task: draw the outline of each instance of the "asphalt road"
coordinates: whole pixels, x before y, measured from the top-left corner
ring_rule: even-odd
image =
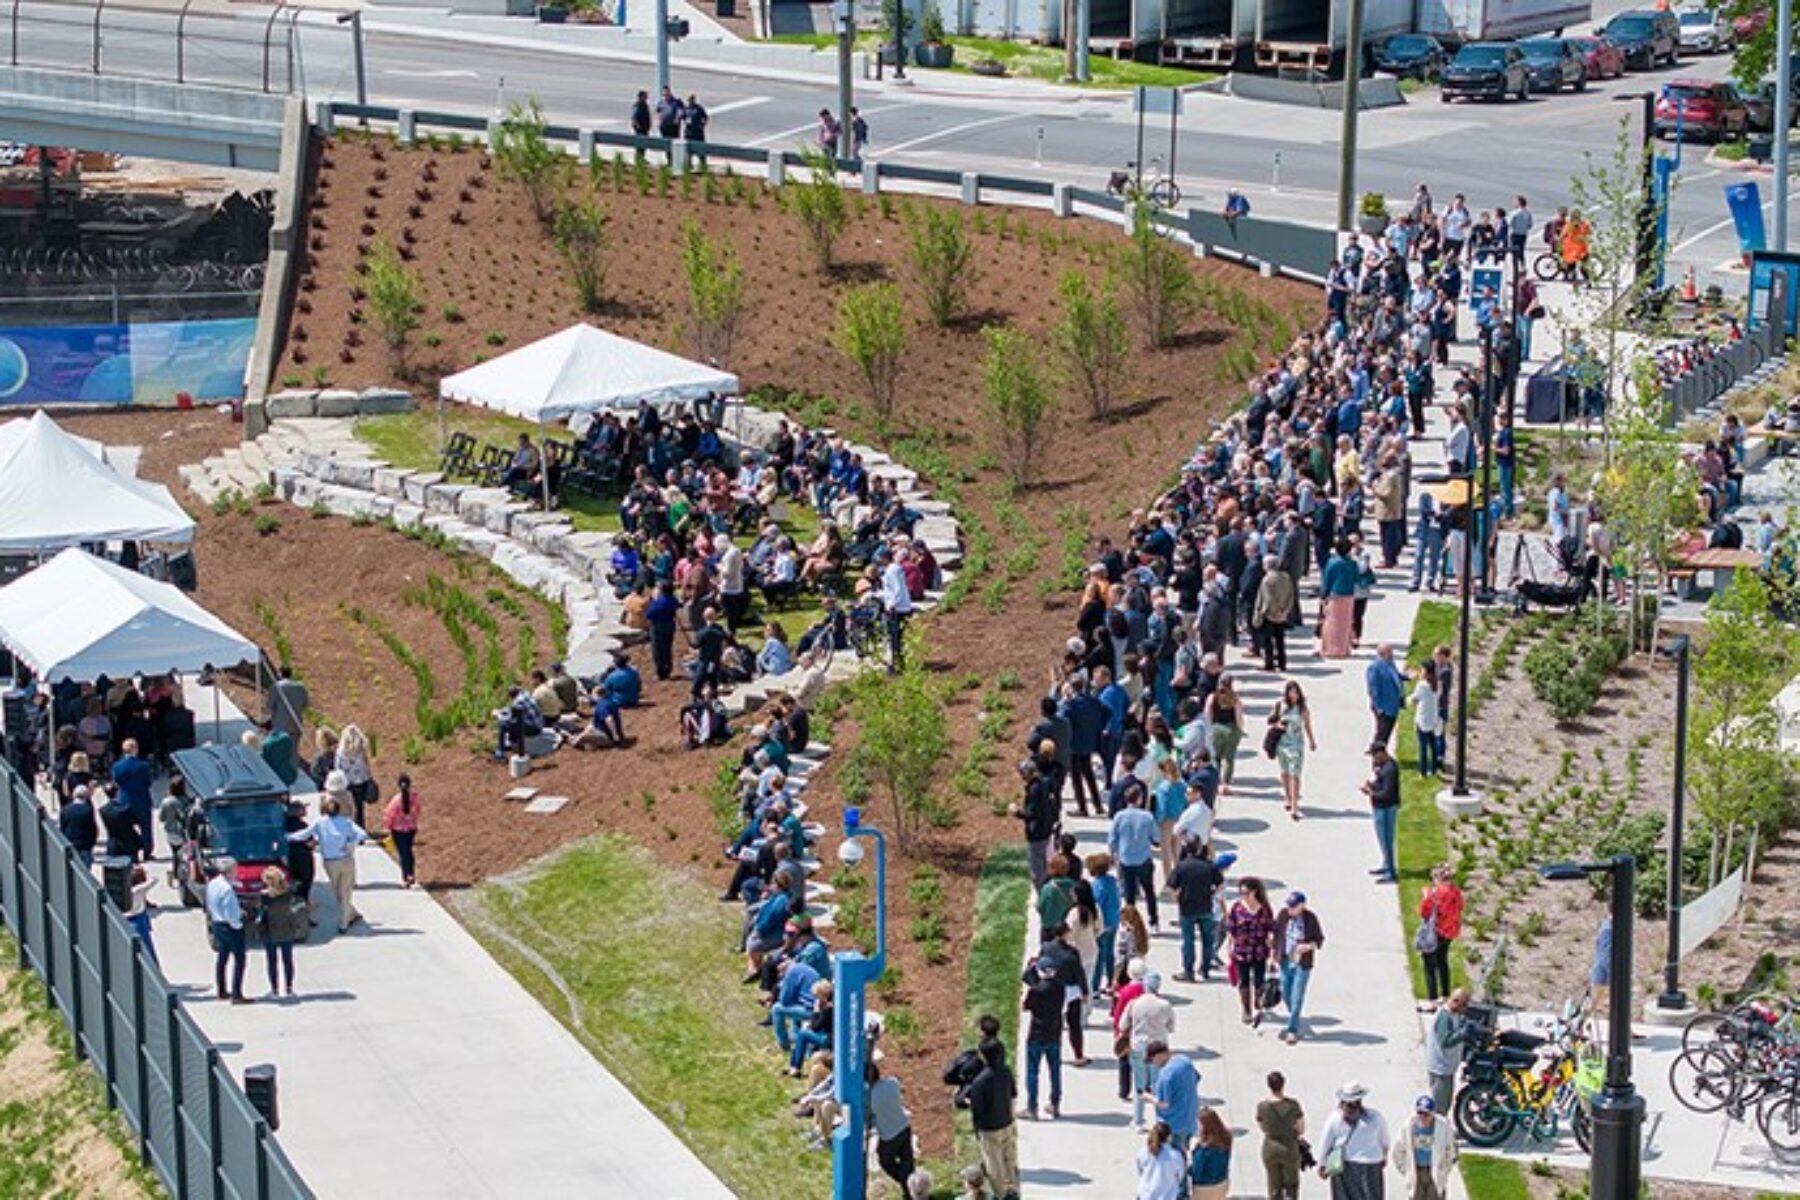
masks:
[[[1355,183],[1402,202],[1422,180],[1441,200],[1462,191],[1474,207],[1494,207],[1524,193],[1541,214],[1568,200],[1570,177],[1584,170],[1587,156],[1610,159],[1621,127],[1638,136],[1640,106],[1616,101],[1676,75],[1722,76],[1729,65],[1723,56],[1685,61],[1680,67],[1593,85],[1586,93],[1539,97],[1512,105],[1442,104],[1428,91],[1401,107],[1363,114]],[[969,94],[859,81],[858,102],[871,127],[871,154],[933,165],[1042,176],[1097,186],[1136,152],[1137,125],[1125,96],[1065,92],[1040,86],[999,94]],[[437,25],[448,37],[424,37],[371,28],[366,40],[368,90],[375,103],[485,113],[534,94],[554,120],[623,130],[630,96],[653,78],[648,65],[495,44],[493,35],[513,27],[493,18],[445,18]],[[1332,216],[1338,175],[1339,114],[1190,93],[1174,146],[1177,175],[1190,204],[1219,204],[1228,186],[1245,190],[1257,213],[1326,223]],[[183,70],[190,78],[255,87],[266,73],[276,91],[293,82],[315,98],[354,99],[354,76],[348,32],[326,13],[306,12],[292,56],[277,26],[265,61],[262,21],[190,18]],[[794,144],[809,138],[819,107],[836,104],[834,85],[685,66],[677,53],[677,90],[698,92],[714,117],[709,131],[717,141],[761,146]],[[1672,260],[1736,291],[1743,277],[1727,270],[1737,251],[1722,189],[1741,175],[1705,165],[1705,147],[1688,145],[1670,212]],[[174,76],[173,13],[126,12],[106,16],[102,44],[104,69],[167,78]],[[22,6],[21,61],[88,69],[92,56],[91,10],[34,0]],[[1147,155],[1171,152],[1166,123],[1147,130]],[[1600,15],[1625,4],[1603,0]]]

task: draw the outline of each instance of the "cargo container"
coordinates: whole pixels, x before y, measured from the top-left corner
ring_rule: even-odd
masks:
[[[1160,61],[1166,64],[1229,68],[1240,64],[1240,54],[1247,55],[1254,29],[1256,0],[1139,0],[1163,8],[1165,23],[1158,40]]]
[[[1547,33],[1561,33],[1592,20],[1591,0],[1418,0],[1417,32],[1433,35],[1450,46],[1476,41],[1506,41]]]
[[[1299,68],[1318,73],[1328,72],[1342,56],[1347,38],[1348,0],[1258,0],[1254,32],[1256,65],[1262,69]],[[1414,0],[1364,0],[1362,37],[1365,45],[1394,34],[1412,30]]]

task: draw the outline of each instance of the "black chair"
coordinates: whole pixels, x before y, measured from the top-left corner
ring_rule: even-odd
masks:
[[[482,448],[481,456],[479,460],[471,464],[471,475],[486,486],[497,486],[502,482],[511,464],[511,456],[504,448],[487,445]]]
[[[452,433],[441,454],[440,465],[441,472],[448,480],[474,474],[472,458],[477,446],[471,435],[462,431]]]

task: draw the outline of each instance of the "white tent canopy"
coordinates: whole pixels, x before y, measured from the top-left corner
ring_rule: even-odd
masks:
[[[27,420],[0,427],[0,552],[43,552],[87,542],[132,541],[191,542],[195,525],[164,486],[128,478],[115,471],[89,448],[96,444],[72,437],[40,410]]]
[[[440,397],[494,409],[544,425],[565,420],[577,413],[634,406],[640,402],[662,403],[700,399],[712,394],[735,394],[741,385],[734,375],[584,324],[579,324],[441,380]]]
[[[148,578],[72,547],[0,590],[0,641],[44,680],[90,680],[104,674],[113,677],[170,671],[194,672],[209,665],[223,668],[259,658],[258,648],[172,586]]]

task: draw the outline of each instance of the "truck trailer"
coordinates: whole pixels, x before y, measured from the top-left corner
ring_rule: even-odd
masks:
[[[1507,41],[1548,33],[1560,33],[1592,19],[1592,0],[1418,0],[1417,32],[1431,35],[1450,46],[1479,41]]]
[[[1157,47],[1156,60],[1165,64],[1228,69],[1249,63],[1249,49],[1255,25],[1256,0],[1136,0],[1140,12],[1146,19],[1138,26],[1151,34],[1151,43]]]
[[[1255,16],[1255,64],[1262,69],[1296,68],[1319,74],[1329,72],[1342,57],[1347,41],[1349,0],[1258,0]],[[1362,38],[1365,46],[1387,36],[1412,30],[1414,0],[1364,0]]]

